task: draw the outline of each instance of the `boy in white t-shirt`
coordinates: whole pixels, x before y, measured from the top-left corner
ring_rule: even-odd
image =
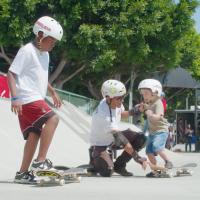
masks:
[[[92,119],[92,123],[90,137],[90,146],[91,144],[90,153],[90,164],[94,167],[94,171],[98,172],[102,176],[106,177],[110,177],[114,171],[119,174],[123,176],[132,176],[132,173],[126,170],[126,164],[132,157],[137,162],[141,164],[145,168],[146,166],[146,160],[140,157],[137,152],[144,147],[146,141],[146,137],[141,133],[136,133],[129,129],[124,131],[120,130],[119,123],[122,117],[127,117],[136,114],[140,112],[138,107],[126,112],[122,103],[124,96],[126,93],[126,89],[124,84],[119,81],[115,80],[108,80],[103,83],[101,91],[104,98],[99,104],[93,114]],[[114,163],[113,162],[108,152],[107,153],[108,147],[115,148],[124,149],[123,153],[118,157]]]
[[[57,21],[50,17],[45,16],[38,19],[34,25],[33,31],[36,36],[34,41],[27,44],[19,50],[8,71],[8,81],[11,93],[11,111],[18,115],[20,127],[24,138],[26,141],[24,149],[24,153],[20,170],[16,174],[14,181],[18,183],[35,183],[36,181],[32,171],[29,171],[29,167],[31,163],[39,141],[40,140],[39,152],[37,157],[33,162],[31,166],[31,170],[48,169],[52,168],[52,164],[50,160],[46,158],[47,153],[53,137],[54,133],[59,121],[58,117],[51,109],[44,100],[48,88],[48,90],[53,99],[55,107],[61,107],[61,100],[54,90],[48,82],[49,56],[48,52],[52,50],[57,40],[61,40],[63,34],[63,30],[61,26]]]

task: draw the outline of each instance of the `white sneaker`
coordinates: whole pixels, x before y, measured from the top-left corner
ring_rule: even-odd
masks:
[[[30,184],[36,184],[35,176],[34,175],[32,171],[27,171],[25,172],[17,172],[14,180],[15,183]]]
[[[49,170],[53,168],[53,164],[52,163],[49,159],[45,159],[44,161],[40,161],[34,160],[31,166],[31,170],[35,171],[44,170]]]

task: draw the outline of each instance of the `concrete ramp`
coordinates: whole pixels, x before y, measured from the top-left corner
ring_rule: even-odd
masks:
[[[70,166],[76,166],[80,164],[87,163],[89,159],[88,154],[88,150],[89,146],[88,141],[88,136],[90,128],[91,120],[91,116],[90,116],[76,108],[75,106],[65,101],[64,104],[60,109],[54,109],[59,116],[60,117],[60,121],[51,145],[49,150],[48,157],[52,160],[54,164],[60,164]],[[0,133],[0,156],[1,160],[0,165],[0,170],[4,173],[0,173],[0,177],[13,177],[15,173],[19,168],[21,161],[25,140],[24,142],[19,126],[18,122],[18,118],[15,114],[11,112],[10,102],[8,99],[0,98],[0,122],[1,126]],[[124,129],[129,127],[137,131],[137,127],[124,123],[120,124]]]
[[[60,121],[48,153],[47,157],[51,159],[53,163],[58,165],[75,166],[82,164],[88,163],[89,158],[88,155],[88,150],[89,146],[88,141],[88,136],[90,128],[91,120],[91,116],[90,116],[76,108],[75,106],[65,101],[61,109],[55,109],[56,113],[60,116]],[[13,177],[16,171],[19,169],[22,157],[24,142],[21,132],[19,128],[18,120],[17,116],[12,113],[10,109],[10,101],[0,98],[0,122],[1,126],[0,133],[0,156],[1,160],[0,165],[0,169],[2,173],[0,173],[0,178]],[[167,154],[176,165],[188,163],[188,157],[181,154],[175,153],[167,150]],[[143,172],[139,165],[131,161],[128,166],[131,169],[139,170],[138,173],[143,173]],[[123,129],[130,128],[136,131],[140,131],[137,127],[133,125],[125,123],[121,123],[121,126]],[[145,156],[144,149],[141,153],[141,155]],[[194,162],[190,156],[189,162]]]
[[[88,148],[87,137],[89,130],[90,123],[89,116],[82,114],[77,108],[67,102],[60,110],[56,110],[60,117],[60,121],[51,145],[49,150],[48,157],[56,164],[61,164],[71,166],[75,166],[81,163],[88,163]],[[0,170],[6,173],[0,173],[0,177],[9,175],[12,177],[14,176],[9,173],[14,173],[18,170],[20,165],[25,141],[24,141],[19,127],[18,120],[17,116],[11,112],[10,105],[10,101],[4,99],[0,99],[0,111],[1,109],[0,118],[0,122],[1,126],[0,133],[0,155],[1,159],[0,166]]]
[[[200,167],[199,154],[191,153],[176,153],[169,151],[166,152],[175,165],[188,163],[189,162],[197,162],[198,166],[194,170],[194,175],[192,176],[168,179],[151,179],[145,178],[145,174],[150,170],[142,170],[141,166],[133,161],[128,162],[128,170],[134,173],[133,177],[127,178],[114,174],[112,178],[92,177],[83,177],[80,184],[67,184],[62,187],[47,187],[43,188],[30,185],[13,184],[13,178],[20,165],[24,145],[24,141],[20,132],[17,117],[10,110],[10,102],[4,99],[0,99],[0,179],[0,192],[2,200],[12,200],[19,199],[24,200],[28,198],[30,200],[40,199],[47,200],[64,199],[83,200],[107,200],[126,199],[130,200],[135,199],[139,199],[143,200],[156,195],[156,199],[169,200],[167,199],[186,200],[190,199],[195,200],[200,200],[199,186],[200,182]],[[50,149],[48,156],[55,164],[62,164],[70,166],[74,166],[88,162],[88,135],[91,121],[91,117],[80,111],[75,107],[65,101],[65,105],[60,109],[56,111],[60,117],[60,122]],[[127,124],[122,124],[124,129],[129,127],[134,129],[134,126]],[[140,154],[145,156],[144,149]],[[159,157],[158,159],[159,163],[163,164]]]

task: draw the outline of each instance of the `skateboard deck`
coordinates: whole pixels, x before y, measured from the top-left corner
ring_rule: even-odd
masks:
[[[85,169],[87,173],[83,175],[89,177],[94,177],[98,176],[98,172],[94,169],[94,167],[89,164],[84,164],[80,165],[76,168],[81,168]]]
[[[92,177],[97,176],[97,172],[95,170],[91,165],[87,164],[82,164],[84,165],[80,165],[75,168],[80,168],[85,170],[84,173],[85,171],[84,175],[82,172],[81,176],[90,177]],[[60,170],[65,170],[69,169],[69,167],[61,165],[58,165],[54,166],[55,169]]]
[[[40,170],[36,172],[35,173],[35,174],[37,178],[37,184],[40,186],[51,184],[59,185],[63,186],[66,183],[79,183],[81,180],[81,174],[87,173],[85,171],[85,169],[79,168],[69,168],[71,169],[63,170]]]
[[[56,165],[55,164],[54,169],[59,170],[66,170],[70,169],[70,167],[62,165]]]
[[[154,174],[155,172],[155,177],[160,178],[168,178],[184,176],[191,176],[193,174],[193,170],[190,169],[197,166],[197,164],[195,163],[188,163],[184,165],[180,166],[176,166],[171,169],[168,169],[163,166],[161,166],[155,165],[149,162],[149,165],[151,169],[153,172]]]

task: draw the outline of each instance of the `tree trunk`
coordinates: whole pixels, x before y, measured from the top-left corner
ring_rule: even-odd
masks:
[[[65,66],[67,62],[67,59],[66,58],[62,58],[59,64],[53,74],[50,76],[49,81],[51,84],[54,80],[55,82],[55,78],[56,80],[57,78],[60,74]]]
[[[93,86],[94,85],[90,82],[92,81],[88,81],[88,85],[87,86],[89,91],[93,97],[99,100],[101,99],[101,96],[99,90],[97,90],[97,88]]]
[[[13,60],[9,58],[6,54],[2,45],[0,48],[1,49],[0,56],[2,58],[10,65],[11,65],[12,61]]]
[[[121,77],[121,74],[118,73],[117,75],[116,73],[114,77],[115,79],[120,81]]]
[[[65,78],[62,80],[57,81],[56,83],[56,87],[60,89],[62,89],[64,84],[75,76],[80,72],[87,66],[85,65],[81,65],[83,66],[79,68],[73,73],[69,76]]]

